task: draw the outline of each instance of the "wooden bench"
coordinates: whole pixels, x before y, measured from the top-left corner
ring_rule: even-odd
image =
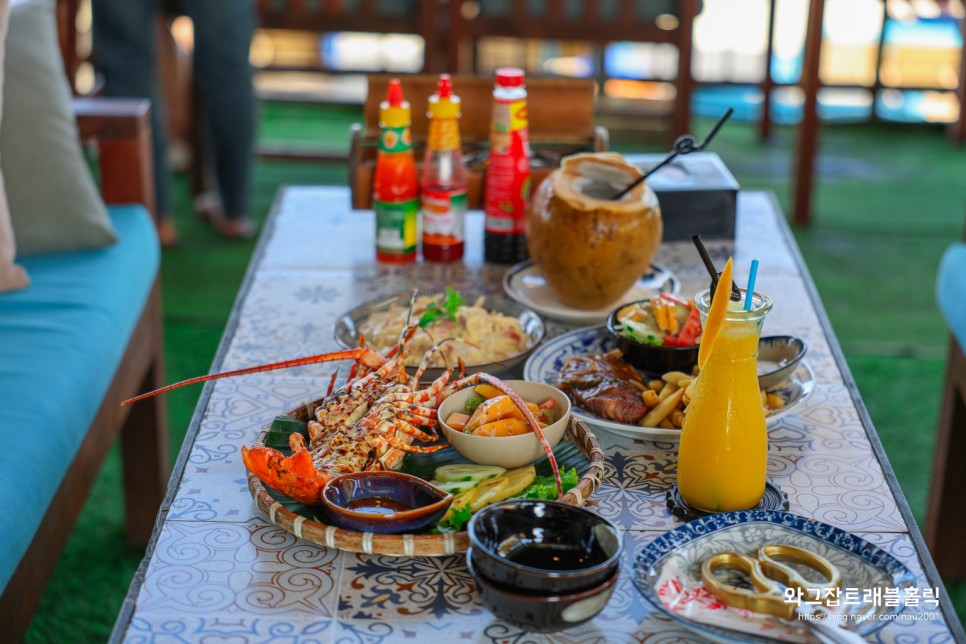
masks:
[[[163,403],[154,398],[134,407],[119,407],[122,400],[163,385],[162,317],[159,281],[156,275],[144,306],[123,351],[122,358],[106,391],[89,390],[90,395],[102,397],[100,406],[66,472],[40,471],[35,474],[61,481],[48,507],[35,509],[44,515],[29,545],[0,596],[0,621],[5,641],[20,641],[28,626],[104,460],[116,437],[121,435],[127,536],[132,543],[143,546],[149,541],[169,473],[166,417]],[[74,102],[82,138],[97,143],[103,196],[107,204],[141,204],[150,212],[154,203],[147,101],[93,99]],[[153,225],[141,209],[139,220],[140,239],[155,239]],[[82,387],[91,387],[82,372],[70,374]],[[11,366],[29,376],[34,365],[22,364]],[[70,254],[74,257],[97,255],[101,251]],[[2,521],[19,521],[23,518],[7,515]],[[34,274],[34,289],[44,277]],[[143,298],[146,293],[130,293],[131,298]],[[66,424],[70,422],[69,410],[64,410]],[[39,433],[33,440],[50,440]],[[102,289],[119,288],[109,282]],[[48,449],[58,449],[58,445],[51,442]],[[126,243],[123,234],[117,246]],[[51,256],[43,256],[42,261],[49,262]],[[126,206],[129,212],[139,208]],[[117,252],[110,247],[104,253]]]

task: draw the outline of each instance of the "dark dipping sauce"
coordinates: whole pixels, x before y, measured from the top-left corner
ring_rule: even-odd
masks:
[[[362,513],[373,514],[385,514],[385,515],[408,511],[412,509],[407,505],[394,499],[385,497],[367,497],[351,501],[347,506],[349,510]]]
[[[609,558],[598,543],[594,540],[589,551],[581,547],[567,544],[547,543],[531,543],[523,545],[506,554],[505,558],[510,561],[521,565],[545,570],[564,571],[580,570],[593,567],[605,562]]]

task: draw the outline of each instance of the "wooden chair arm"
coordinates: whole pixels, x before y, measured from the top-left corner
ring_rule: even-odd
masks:
[[[139,99],[77,98],[72,102],[81,140],[85,142],[93,142],[97,145],[101,184],[101,191],[106,204],[140,203],[155,217],[155,196],[149,100]]]

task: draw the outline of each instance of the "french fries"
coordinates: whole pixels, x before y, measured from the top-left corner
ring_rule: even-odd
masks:
[[[658,405],[649,411],[640,422],[641,426],[650,427],[657,427],[676,408],[684,394],[684,390],[678,388],[670,383],[664,389],[674,386],[675,390],[660,401]]]
[[[642,399],[648,410],[644,417],[638,422],[638,426],[672,429],[679,429],[683,427],[685,416],[692,397],[694,384],[697,379],[697,368],[693,375],[677,371],[665,373],[660,380],[655,379],[647,382],[647,387],[642,392]],[[761,390],[760,395],[766,416],[777,409],[781,409],[785,404],[784,400],[777,395]]]

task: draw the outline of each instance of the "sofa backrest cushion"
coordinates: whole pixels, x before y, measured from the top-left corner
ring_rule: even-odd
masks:
[[[28,285],[29,281],[23,268],[14,263],[15,251],[15,243],[5,194],[2,174],[0,174],[0,292],[19,289]],[[9,9],[9,0],[0,0],[0,95],[2,95],[3,77],[3,43],[6,32]],[[2,121],[2,101],[0,101],[0,121]]]
[[[0,169],[4,175],[11,218],[20,255],[95,248],[113,244],[116,237],[81,148],[76,122],[71,107],[71,95],[58,45],[54,0],[12,0],[5,49],[5,80],[3,90],[3,118],[0,122]]]

